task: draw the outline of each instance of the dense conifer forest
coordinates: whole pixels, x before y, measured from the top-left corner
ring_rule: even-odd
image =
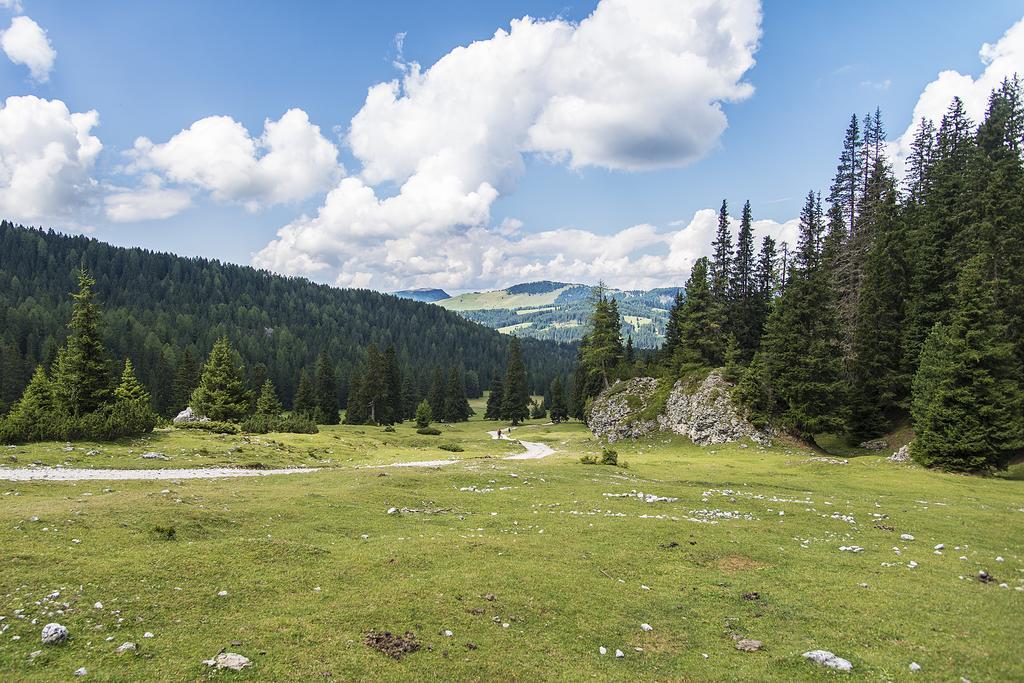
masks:
[[[671,380],[705,368],[723,367],[737,384],[736,397],[755,419],[811,443],[822,434],[843,434],[853,445],[908,425],[916,431],[911,453],[921,463],[946,469],[972,471],[1003,468],[1024,454],[1024,105],[1020,79],[1007,79],[992,93],[982,122],[970,121],[959,98],[953,100],[940,122],[920,121],[903,180],[899,180],[887,155],[881,112],[850,119],[828,195],[809,191],[800,215],[798,243],[789,248],[765,238],[758,247],[753,240],[750,202],[743,207],[735,238],[727,202],[723,202],[711,257],[697,260],[683,296],[673,306],[666,328],[666,341],[656,356],[629,361],[619,333],[619,315],[615,302],[599,293],[588,336],[582,342],[574,387],[574,411],[584,419],[587,402],[615,378],[654,373]]]
[[[68,337],[77,273],[83,266],[95,281],[95,300],[102,312],[99,332],[112,360],[131,359],[137,377],[152,395],[153,407],[167,417],[184,408],[199,381],[200,369],[217,340],[226,336],[240,356],[249,389],[258,394],[265,380],[270,379],[281,401],[290,408],[303,373],[323,391],[334,391],[339,407],[345,407],[353,377],[362,377],[370,345],[383,351],[392,348],[411,402],[426,396],[436,371],[450,379],[453,371],[477,393],[480,377],[486,382],[495,367],[505,366],[509,338],[435,306],[365,290],[339,289],[214,260],[182,257],[140,249],[115,247],[90,238],[21,227],[0,221],[0,415],[18,399],[38,366],[53,367],[59,350]],[[555,377],[570,372],[575,352],[571,346],[525,339],[522,346],[531,391],[541,394]],[[120,366],[110,366],[112,387]]]

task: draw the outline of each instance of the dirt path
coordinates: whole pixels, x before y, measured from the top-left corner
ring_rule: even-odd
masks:
[[[497,431],[488,432],[494,441],[498,439],[513,441],[527,449],[524,453],[503,457],[502,460],[528,460],[544,458],[555,453],[554,449],[542,443],[523,441],[509,437],[504,431],[499,438]],[[442,467],[464,461],[457,459],[436,460],[418,461],[369,466],[374,468],[397,467]]]
[[[234,468],[157,469],[151,470],[63,468],[59,467],[37,467],[33,468],[0,468],[0,480],[15,481],[78,481],[101,480],[153,480],[204,479],[242,477],[258,477],[276,475],[309,473],[319,471],[319,468],[250,469]]]
[[[504,460],[519,460],[540,459],[556,453],[553,449],[543,443],[523,441],[511,438],[507,433],[502,431],[500,438],[497,431],[488,432],[494,440],[500,439],[505,440],[516,441],[527,450],[525,453],[505,457]]]
[[[64,481],[206,479],[238,477],[256,477],[317,472],[320,468],[284,468],[280,469],[208,468],[138,470],[68,468],[58,467],[0,468],[0,480],[15,481]],[[497,431],[487,432],[494,439],[514,441],[526,449],[524,453],[504,457],[503,460],[530,460],[544,458],[555,453],[554,449],[542,443],[523,441],[509,437],[504,431],[499,438]],[[368,468],[397,467],[440,467],[461,462],[457,459],[445,459],[407,462],[372,466]]]

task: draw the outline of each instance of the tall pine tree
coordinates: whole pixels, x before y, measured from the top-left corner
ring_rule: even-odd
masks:
[[[58,410],[74,418],[96,411],[109,399],[111,387],[110,367],[107,353],[100,337],[101,311],[95,300],[93,289],[96,283],[83,266],[78,273],[79,291],[72,296],[74,301],[71,320],[68,326],[71,332],[64,347],[58,352],[52,379],[55,403]]]
[[[506,374],[503,388],[504,394],[502,402],[502,418],[510,421],[513,425],[517,425],[528,418],[529,414],[530,395],[527,386],[526,368],[523,361],[520,342],[517,337],[512,337],[509,348]]]

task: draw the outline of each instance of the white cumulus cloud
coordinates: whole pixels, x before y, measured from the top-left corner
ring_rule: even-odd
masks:
[[[983,118],[991,91],[998,87],[1003,79],[1017,74],[1024,77],[1024,17],[1007,30],[995,44],[985,43],[980,47],[979,56],[985,68],[977,78],[952,70],[944,70],[924,88],[915,105],[910,125],[890,146],[897,170],[901,175],[905,159],[909,155],[915,130],[922,119],[929,119],[938,125],[954,97],[960,97],[964,104],[967,114],[977,123]]]
[[[0,46],[12,62],[27,66],[33,79],[39,82],[47,82],[57,54],[53,48],[44,30],[37,23],[27,16],[17,16],[12,19],[11,26],[0,34]]]
[[[90,131],[99,124],[98,112],[71,113],[63,101],[42,99],[34,96],[11,96],[0,109],[0,214],[18,220],[73,218],[76,210],[89,203],[97,185],[90,174],[102,144]]]
[[[105,211],[108,218],[116,222],[135,222],[168,218],[177,214],[192,205],[191,195],[185,190],[163,187],[160,178],[154,174],[148,174],[143,180],[143,187],[132,190],[121,189],[111,192],[104,197]]]
[[[553,231],[525,235],[508,226],[490,227],[490,207],[500,194],[511,192],[524,167],[524,154],[538,154],[574,168],[593,166],[628,171],[686,165],[711,152],[728,123],[720,105],[749,97],[753,89],[741,78],[753,66],[762,16],[757,0],[604,0],[579,25],[562,20],[519,19],[490,38],[454,49],[425,70],[415,63],[402,63],[402,78],[370,87],[364,106],[352,120],[347,141],[362,166],[360,176],[343,179],[313,217],[304,216],[279,230],[278,237],[253,257],[254,264],[283,272],[336,276],[338,284],[384,288],[410,284],[443,284],[450,287],[487,286],[508,277],[563,270],[558,279],[599,273],[635,279],[637,264],[654,266],[652,259],[669,259],[669,271],[681,262],[653,226],[639,226],[605,237],[582,231]],[[385,196],[376,188],[386,182],[398,192]],[[639,253],[660,246],[664,254]]]
[[[300,201],[332,187],[345,172],[338,160],[338,149],[322,135],[319,127],[311,123],[307,114],[302,109],[290,109],[277,121],[266,119],[262,136],[253,137],[242,124],[227,116],[213,116],[201,119],[163,143],[155,143],[144,137],[138,138],[129,154],[131,162],[126,170],[158,177],[161,181],[182,187],[169,189],[154,188],[152,177],[138,190],[139,196],[131,199],[130,191],[120,192],[108,202],[108,216],[116,220],[168,217],[172,208],[182,209],[189,205],[183,198],[185,190],[208,191],[215,201],[242,203],[251,211],[270,205]]]

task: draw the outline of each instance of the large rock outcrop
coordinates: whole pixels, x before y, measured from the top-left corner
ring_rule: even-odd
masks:
[[[656,430],[669,431],[688,437],[699,446],[739,441],[747,438],[766,445],[769,441],[769,435],[751,424],[733,402],[731,396],[731,385],[723,377],[720,371],[712,371],[702,381],[678,380],[666,397],[655,378],[645,377],[617,383],[597,397],[592,406],[588,424],[595,435],[610,442],[626,438],[636,438]]]
[[[657,415],[646,416],[643,410],[649,406],[658,387],[658,380],[650,377],[642,377],[618,382],[595,398],[588,416],[587,423],[592,432],[598,437],[612,443],[625,438],[638,438],[658,428]]]

